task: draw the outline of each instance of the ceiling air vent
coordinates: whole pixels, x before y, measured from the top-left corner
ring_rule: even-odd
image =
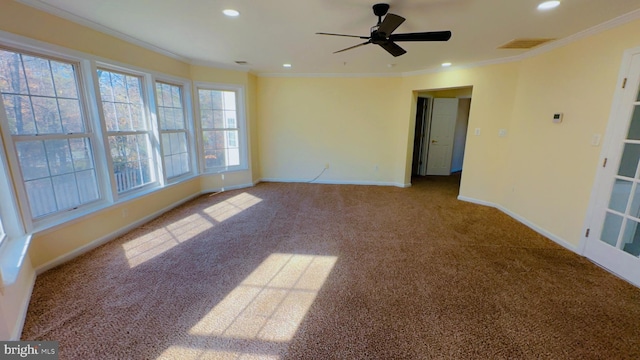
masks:
[[[529,38],[525,39],[515,39],[497,48],[499,49],[531,49],[554,40],[556,39],[550,38]]]

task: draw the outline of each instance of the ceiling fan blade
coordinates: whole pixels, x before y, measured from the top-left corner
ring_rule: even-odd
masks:
[[[433,32],[411,33],[396,34],[390,35],[389,38],[390,41],[448,41],[451,37],[452,34],[451,31],[437,31]]]
[[[390,13],[388,13],[380,25],[377,31],[380,33],[384,33],[388,36],[404,22],[406,18]]]
[[[380,43],[379,45],[392,55],[395,57],[397,57],[406,53],[406,50],[405,50],[398,45],[393,42],[389,41],[384,43]]]
[[[315,34],[323,35],[340,36],[347,37],[351,37],[363,39],[369,39],[369,37],[353,35],[342,34],[328,33],[322,32],[318,32]]]
[[[356,48],[370,43],[370,41],[369,41],[353,46],[347,48],[334,52],[334,54],[337,53],[343,52],[348,50]]]

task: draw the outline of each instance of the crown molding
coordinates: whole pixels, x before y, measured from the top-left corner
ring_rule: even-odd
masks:
[[[403,72],[401,77],[408,77],[427,74],[440,73],[444,72],[461,70],[485,66],[508,63],[515,62],[521,60],[518,56],[511,56],[509,57],[499,58],[480,61],[468,64],[464,64],[445,68],[440,66],[426,69],[408,72]]]
[[[539,55],[564,46],[577,41],[603,32],[625,24],[636,20],[640,19],[640,8],[631,12],[584,30],[569,36],[549,43],[520,55],[518,60],[522,60]]]
[[[402,73],[257,73],[257,77],[269,77],[292,78],[387,78],[402,77]]]
[[[230,70],[247,73],[251,72],[251,69],[246,66],[240,65],[236,65],[219,62],[213,61],[197,60],[189,59],[188,62],[191,65],[197,66],[212,67],[225,70]]]
[[[549,43],[518,55],[507,57],[487,60],[446,68],[440,67],[401,73],[405,77],[443,72],[447,71],[460,70],[484,66],[514,62],[520,61],[540,55],[580,40],[603,32],[633,21],[640,19],[640,9],[631,12],[605,22],[566,37]]]
[[[551,51],[577,41],[603,32],[636,20],[640,19],[640,8],[605,22],[561,39],[552,42],[518,55],[486,60],[445,68],[439,66],[415,71],[391,73],[264,73],[239,65],[235,65],[212,61],[195,60],[180,55],[99,24],[38,0],[14,0],[20,3],[32,7],[112,36],[141,47],[192,65],[200,66],[213,67],[221,69],[238,71],[252,74],[259,77],[304,78],[384,78],[405,77],[459,70],[520,61]]]
[[[190,59],[144,41],[97,23],[89,20],[56,7],[42,2],[38,0],[13,0],[15,1],[34,8],[70,21],[95,30],[141,47],[180,61],[187,63],[190,63]]]

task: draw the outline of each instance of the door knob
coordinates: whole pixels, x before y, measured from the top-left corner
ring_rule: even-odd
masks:
[[[436,143],[439,141],[435,140],[431,140],[431,143]]]

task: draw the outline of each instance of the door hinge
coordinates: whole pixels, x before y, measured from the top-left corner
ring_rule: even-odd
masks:
[[[590,229],[589,227],[586,231],[585,236],[586,237],[588,238],[590,233]]]
[[[622,85],[623,90],[625,87],[626,89],[627,79],[627,78],[624,78]]]
[[[609,159],[605,158],[604,158],[602,167],[604,167],[602,168],[606,167],[607,161]]]

